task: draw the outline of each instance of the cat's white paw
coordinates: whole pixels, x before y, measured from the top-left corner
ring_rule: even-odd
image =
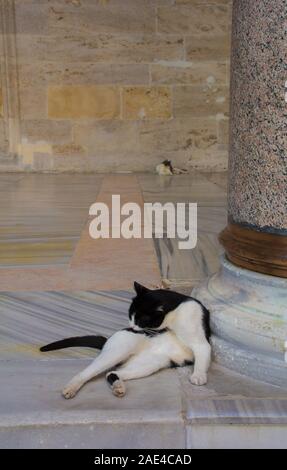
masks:
[[[69,399],[74,398],[78,391],[78,388],[67,385],[62,391],[62,395],[65,399]]]
[[[203,385],[207,383],[207,375],[204,373],[198,373],[196,374],[192,374],[189,378],[190,382],[195,385]]]
[[[118,397],[122,397],[125,395],[126,391],[125,387],[124,382],[120,380],[116,380],[113,384],[112,387],[112,391],[114,395]]]

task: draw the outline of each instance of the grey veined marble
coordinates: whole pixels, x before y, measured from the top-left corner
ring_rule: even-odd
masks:
[[[180,249],[178,244],[179,238],[168,238],[165,234],[164,238],[154,238],[155,246],[162,277],[169,280],[174,285],[190,285],[194,286],[211,274],[215,273],[219,268],[219,256],[224,252],[218,241],[218,234],[225,227],[227,218],[226,211],[226,187],[227,177],[226,173],[215,174],[209,173],[195,172],[191,174],[175,176],[139,175],[139,180],[143,193],[144,201],[152,203],[159,202],[163,204],[167,202],[179,203],[197,203],[197,243],[194,249]],[[186,215],[186,228],[189,222]]]
[[[95,350],[74,348],[45,354],[39,352],[39,346],[65,337],[92,334],[97,334],[109,336],[117,330],[128,326],[128,310],[132,293],[126,292],[80,292],[32,292],[0,293],[0,359],[23,358],[31,358],[66,357],[64,358],[95,356]]]
[[[287,388],[287,279],[261,274],[237,267],[222,257],[220,271],[192,291],[193,295],[204,303],[211,310],[211,326],[213,334],[212,340],[214,357],[217,362],[232,369],[260,380]]]

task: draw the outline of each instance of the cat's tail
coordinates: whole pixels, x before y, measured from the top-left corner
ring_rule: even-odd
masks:
[[[82,336],[80,337],[72,337],[57,341],[46,345],[40,348],[40,352],[44,352],[56,350],[72,347],[86,347],[93,348],[101,350],[106,342],[107,338],[100,336]]]

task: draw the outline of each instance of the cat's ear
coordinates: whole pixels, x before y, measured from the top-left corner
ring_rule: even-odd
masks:
[[[148,292],[150,290],[144,286],[140,284],[135,281],[134,284],[134,289],[137,295],[140,295]]]

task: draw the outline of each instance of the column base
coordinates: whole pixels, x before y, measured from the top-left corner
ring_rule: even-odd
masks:
[[[287,236],[281,234],[262,232],[233,223],[228,223],[228,226],[219,234],[219,239],[224,248],[228,258],[231,262],[243,268],[261,273],[280,277],[287,278]]]
[[[211,312],[212,341],[214,360],[219,363],[235,371],[269,383],[287,388],[287,279],[278,277],[270,276],[254,272],[235,266],[224,257],[221,257],[221,270],[192,291],[192,295],[202,301]]]

